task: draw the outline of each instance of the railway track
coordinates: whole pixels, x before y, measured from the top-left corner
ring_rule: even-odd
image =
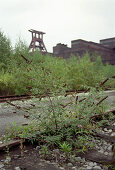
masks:
[[[30,99],[32,97],[28,95],[20,95],[22,96],[14,95],[10,95],[8,96],[0,96],[0,103],[8,101],[12,101],[26,99]]]

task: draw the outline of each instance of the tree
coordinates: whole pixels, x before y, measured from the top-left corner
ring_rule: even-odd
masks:
[[[9,59],[11,52],[11,44],[9,38],[8,39],[0,29],[0,63],[5,63],[6,64],[8,59]]]

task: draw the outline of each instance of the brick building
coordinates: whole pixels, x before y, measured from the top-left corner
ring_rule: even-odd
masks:
[[[82,40],[80,39],[71,41],[71,48],[67,47],[67,45],[59,43],[60,44],[58,44],[54,47],[53,48],[53,54],[58,57],[69,58],[72,54],[76,56],[82,56],[85,54],[83,53],[89,52],[89,53],[92,57],[95,54],[101,56],[103,64],[104,63],[108,63],[114,65],[115,65],[115,38],[108,38],[110,39],[106,39],[100,40],[100,43],[96,43],[89,41]]]

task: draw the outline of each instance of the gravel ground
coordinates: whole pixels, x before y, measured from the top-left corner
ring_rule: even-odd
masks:
[[[109,167],[108,165],[103,162],[113,161],[115,166],[115,159],[113,158],[112,147],[112,143],[109,141],[107,142],[103,139],[97,139],[99,140],[95,140],[96,144],[94,149],[90,150],[86,153],[79,155],[78,153],[74,156],[68,159],[67,158],[63,152],[58,149],[53,149],[55,150],[50,151],[50,155],[48,156],[46,160],[44,160],[44,158],[42,154],[41,149],[42,146],[33,146],[35,147],[25,145],[24,149],[23,150],[23,154],[19,147],[17,148],[13,148],[13,150],[8,154],[0,154],[0,170],[113,170],[113,169],[108,162]],[[111,136],[115,136],[115,133],[113,129],[113,128],[108,127],[110,128],[99,129],[102,134],[108,135],[108,141]],[[111,122],[111,127],[114,127],[115,130],[115,123]]]
[[[4,134],[5,129],[9,127],[9,125],[10,125],[15,122],[18,124],[16,125],[20,125],[24,123],[28,123],[29,122],[25,119],[24,118],[24,112],[22,112],[13,107],[8,105],[9,104],[3,103],[1,104],[0,105],[0,136]]]

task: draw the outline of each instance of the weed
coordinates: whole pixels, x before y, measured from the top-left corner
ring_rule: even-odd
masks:
[[[50,152],[47,146],[45,145],[43,145],[41,149],[41,153],[44,158],[46,159],[50,154]]]
[[[65,142],[64,143],[59,145],[62,151],[67,155],[71,152],[72,148],[70,145]]]

